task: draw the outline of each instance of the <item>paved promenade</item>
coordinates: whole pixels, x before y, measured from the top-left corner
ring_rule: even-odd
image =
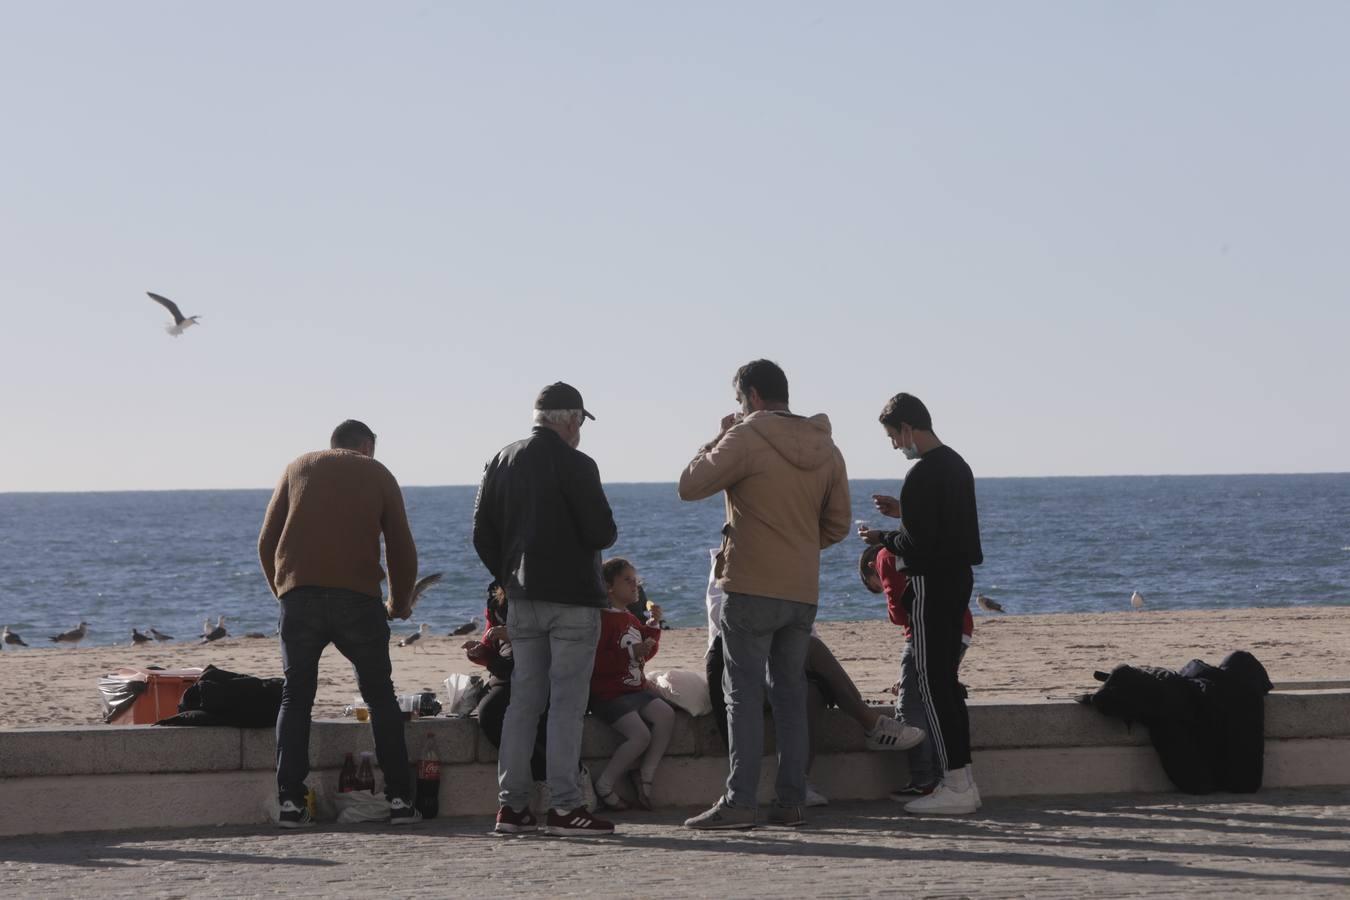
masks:
[[[491,835],[485,819],[442,819],[414,828],[322,826],[301,833],[246,826],[0,839],[0,896],[153,898],[422,896],[490,898],[509,895],[619,897],[856,897],[860,896],[1081,898],[1086,897],[1350,897],[1350,789],[1326,789],[1196,798],[1173,794],[988,801],[979,815],[955,819],[907,817],[891,802],[838,804],[810,811],[806,829],[695,833],[678,827],[683,813],[621,814],[622,832],[609,839],[502,838]]]

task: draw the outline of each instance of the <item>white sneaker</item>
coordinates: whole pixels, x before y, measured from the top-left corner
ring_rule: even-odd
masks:
[[[828,805],[829,800],[815,788],[816,787],[808,782],[806,786],[804,805],[806,807],[819,807]]]
[[[948,776],[930,794],[911,801],[904,806],[906,813],[919,814],[956,815],[972,814],[978,811],[980,803],[977,789],[972,780],[962,790],[952,785],[962,778]]]
[[[976,806],[978,810],[982,805],[982,799],[973,776],[973,767],[968,763],[963,769],[965,779],[970,788],[974,793]]]
[[[889,751],[897,751],[910,749],[923,741],[926,736],[924,730],[907,724],[889,715],[881,715],[871,730],[866,735],[866,746],[868,750]]]

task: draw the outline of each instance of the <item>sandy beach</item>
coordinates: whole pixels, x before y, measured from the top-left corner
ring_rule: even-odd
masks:
[[[1231,650],[1246,649],[1262,661],[1274,682],[1350,679],[1350,607],[1309,607],[1010,616],[977,615],[974,640],[961,671],[973,701],[1018,698],[1062,698],[1094,689],[1093,671],[1127,663],[1179,667],[1194,657],[1216,664]],[[100,723],[101,719],[98,678],[121,667],[161,666],[167,668],[213,665],[228,670],[263,676],[282,674],[277,639],[227,638],[215,643],[177,642],[143,647],[35,648],[0,652],[0,724],[8,728]],[[869,700],[883,701],[895,677],[900,648],[900,630],[883,621],[819,623],[819,632]],[[465,639],[432,632],[417,650],[390,646],[397,691],[443,690],[442,681],[449,673],[483,671],[465,659],[461,646]],[[315,717],[340,715],[357,690],[351,667],[331,646],[322,659]],[[673,668],[702,670],[707,635],[701,627],[666,631],[658,656],[648,665],[649,674]],[[410,623],[395,623],[395,639],[416,629]]]

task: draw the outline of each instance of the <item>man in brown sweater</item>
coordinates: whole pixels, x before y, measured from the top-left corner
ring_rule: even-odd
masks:
[[[418,557],[395,476],[374,459],[375,435],[364,423],[348,419],[333,431],[330,450],[302,454],[286,468],[269,503],[259,538],[259,558],[272,592],[279,598],[281,646],[285,683],[276,729],[278,789],[281,827],[296,828],[312,824],[305,804],[310,722],[321,654],[330,642],[354,665],[362,697],[370,708],[377,757],[385,778],[385,792],[391,807],[391,824],[409,824],[422,818],[412,806],[408,757],[402,719],[393,688],[389,652],[389,618],[409,618]],[[381,534],[391,593],[387,606],[381,599]]]

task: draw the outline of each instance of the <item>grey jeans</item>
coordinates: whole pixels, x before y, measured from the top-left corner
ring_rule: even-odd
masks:
[[[909,725],[923,729],[925,733],[924,740],[906,752],[911,784],[918,785],[932,784],[944,776],[936,761],[932,738],[927,736],[931,729],[926,710],[918,689],[916,660],[912,641],[906,641],[901,659],[900,684],[896,707],[896,716]]]
[[[725,663],[723,686],[727,704],[730,767],[725,802],[735,808],[756,809],[763,743],[763,705],[767,671],[769,698],[773,713],[778,763],[775,799],[780,806],[799,806],[804,804],[809,747],[805,669],[811,627],[817,612],[816,605],[754,595],[727,593],[721,612],[721,626]]]
[[[548,709],[546,747],[548,784],[551,808],[572,811],[583,804],[577,779],[583,726],[600,627],[600,608],[512,599],[508,607],[507,624],[515,664],[511,676],[511,699],[504,719],[499,756],[500,803],[519,811],[528,805],[533,778],[531,763],[540,716]]]

